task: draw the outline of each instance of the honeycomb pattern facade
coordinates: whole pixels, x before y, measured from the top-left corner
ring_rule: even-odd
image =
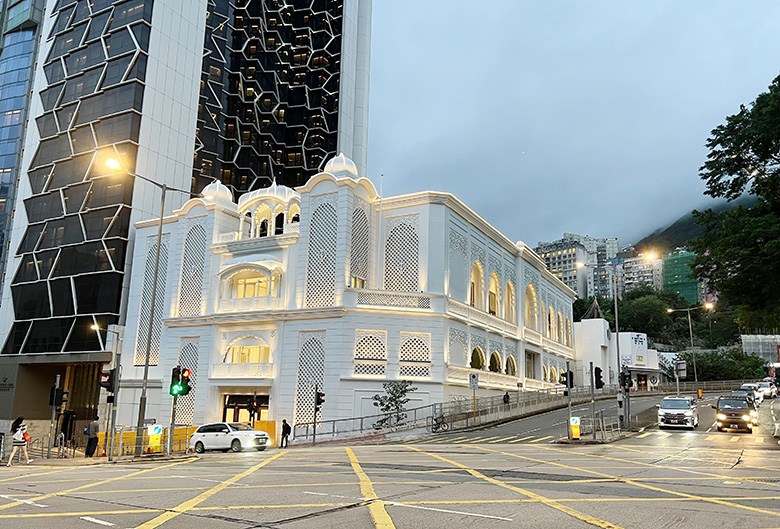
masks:
[[[337,153],[339,114],[339,91],[343,14],[343,0],[209,0],[205,42],[193,181],[194,191],[200,191],[214,176],[233,189],[235,196],[270,185],[273,181],[291,187],[302,185],[322,168],[325,161]]]
[[[51,42],[48,53],[40,56],[47,86],[39,95],[43,110],[35,121],[41,140],[27,172],[32,194],[23,201],[28,223],[19,247],[12,249],[21,258],[11,286],[15,317],[3,354],[97,351],[102,348],[97,335],[90,327],[96,324],[103,329],[119,320],[126,248],[128,244],[133,179],[141,117],[153,0],[58,0],[49,14],[55,19],[49,34],[43,36]],[[120,161],[120,169],[109,169],[105,162],[110,158]]]

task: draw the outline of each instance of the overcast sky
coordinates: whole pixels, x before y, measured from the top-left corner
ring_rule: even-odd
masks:
[[[622,245],[630,244],[694,208],[709,204],[697,171],[707,156],[704,144],[712,128],[763,92],[780,71],[780,1],[658,0],[647,1],[519,0],[373,0],[368,172],[379,190],[379,173],[384,173],[384,196],[428,190],[451,192],[511,239],[534,245],[541,240],[554,240],[567,230],[597,237],[618,236]]]

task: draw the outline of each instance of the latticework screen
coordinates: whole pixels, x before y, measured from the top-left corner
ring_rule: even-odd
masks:
[[[338,228],[336,209],[332,204],[326,203],[317,206],[312,215],[308,250],[306,291],[306,306],[311,308],[318,307],[327,307],[335,305],[336,255],[336,248]]]
[[[190,369],[191,373],[189,384],[191,388],[190,392],[186,395],[178,397],[175,421],[178,424],[194,424],[195,397],[197,386],[198,346],[198,342],[196,338],[182,339],[178,362],[182,368]]]
[[[314,421],[314,387],[316,383],[322,385],[323,380],[325,351],[324,346],[325,332],[300,332],[300,348],[299,352],[295,399],[295,423],[308,423]]]
[[[180,283],[179,317],[196,316],[201,314],[202,291],[203,285],[203,271],[206,254],[207,242],[206,229],[200,225],[195,225],[188,231],[184,245]]]
[[[350,276],[368,281],[370,246],[370,236],[368,219],[366,213],[362,208],[356,207],[353,213],[350,261]]]
[[[139,315],[139,319],[134,356],[134,366],[140,366],[145,365],[146,348],[149,335],[149,326],[152,302],[154,296],[154,315],[151,334],[149,364],[157,365],[159,361],[159,350],[164,304],[164,287],[168,265],[168,259],[169,235],[163,235],[160,249],[158,281],[156,295],[153,296],[153,284],[155,255],[157,244],[156,236],[147,239],[147,256],[144,267],[144,275]]]
[[[390,232],[387,238],[385,250],[385,290],[413,292],[419,291],[419,271],[418,267],[419,251],[419,240],[416,228],[412,225],[404,222],[396,225]]]

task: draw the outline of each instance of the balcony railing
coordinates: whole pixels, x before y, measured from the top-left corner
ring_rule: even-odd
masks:
[[[276,236],[276,235],[299,234],[300,232],[300,223],[298,222],[284,224],[282,234],[273,233],[257,237],[250,237],[247,233],[233,232],[223,233],[218,236],[218,242],[224,243],[241,240],[252,240],[263,239]]]
[[[231,378],[240,379],[247,378],[251,379],[268,378],[273,378],[273,363],[222,363],[213,365],[212,368],[211,378]]]
[[[431,310],[431,295],[412,293],[399,293],[383,291],[359,289],[355,289],[357,296],[357,306],[368,306],[402,308]]]
[[[517,336],[518,330],[518,326],[476,308],[448,298],[447,303],[447,313],[456,315],[468,320],[480,323],[491,330],[502,332],[510,335]]]
[[[477,373],[479,377],[479,387],[488,389],[517,390],[517,385],[521,380],[519,377],[471,368],[452,366],[447,366],[447,382],[465,385],[469,385],[470,374]]]
[[[574,351],[572,348],[555,341],[547,338],[543,338],[542,343],[543,348],[549,351],[554,353],[565,357],[570,359],[574,357]]]
[[[220,313],[241,312],[259,311],[279,309],[282,304],[280,298],[266,297],[239,298],[237,299],[220,299],[218,303],[218,307],[217,311]]]

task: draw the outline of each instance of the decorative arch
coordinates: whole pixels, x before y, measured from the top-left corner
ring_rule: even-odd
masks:
[[[260,265],[250,263],[231,268],[221,273],[222,287],[222,299],[266,298],[274,298],[279,297],[281,289],[282,270],[278,268],[268,269]]]
[[[566,317],[566,324],[565,322],[566,328],[566,338],[565,343],[568,347],[572,347],[572,328],[571,319],[570,317]]]
[[[525,295],[525,301],[524,306],[525,312],[524,316],[525,326],[530,329],[539,332],[539,311],[538,298],[536,289],[532,283],[529,283],[526,288]]]
[[[295,223],[300,222],[300,218],[301,210],[299,203],[292,203],[289,208],[288,215],[288,223]]]
[[[542,380],[544,381],[548,381],[549,377],[549,371],[547,365],[543,365],[542,368]]]
[[[554,307],[550,306],[547,312],[547,337],[552,340],[556,340],[555,323],[555,312]]]
[[[294,423],[304,423],[314,421],[314,412],[312,404],[314,397],[314,385],[323,383],[325,350],[324,346],[325,338],[325,332],[300,332],[300,339],[301,343],[298,356],[298,365],[296,381]]]
[[[565,343],[566,340],[565,333],[563,314],[562,312],[558,312],[557,319],[557,340],[561,343]]]
[[[488,312],[493,315],[500,316],[501,302],[500,296],[501,290],[500,278],[497,272],[493,271],[490,275],[488,293]]]
[[[222,363],[271,363],[272,360],[270,347],[265,340],[253,335],[245,335],[230,342],[222,356]]]
[[[501,356],[497,351],[491,353],[489,368],[490,372],[501,373],[502,371],[502,364],[503,364]]]
[[[515,310],[516,304],[516,294],[514,285],[511,280],[506,282],[505,289],[505,296],[504,319],[511,323],[516,323],[516,314]]]
[[[550,367],[549,374],[549,382],[553,383],[557,383],[559,378],[557,369],[554,367]]]
[[[484,370],[486,367],[486,361],[485,354],[480,347],[475,347],[472,352],[471,358],[470,367],[474,369]]]
[[[506,360],[505,374],[513,376],[517,376],[517,366],[514,356],[509,355]]]
[[[485,281],[484,277],[484,269],[480,261],[475,261],[472,265],[470,279],[469,300],[469,304],[473,307],[484,310],[484,285]]]

